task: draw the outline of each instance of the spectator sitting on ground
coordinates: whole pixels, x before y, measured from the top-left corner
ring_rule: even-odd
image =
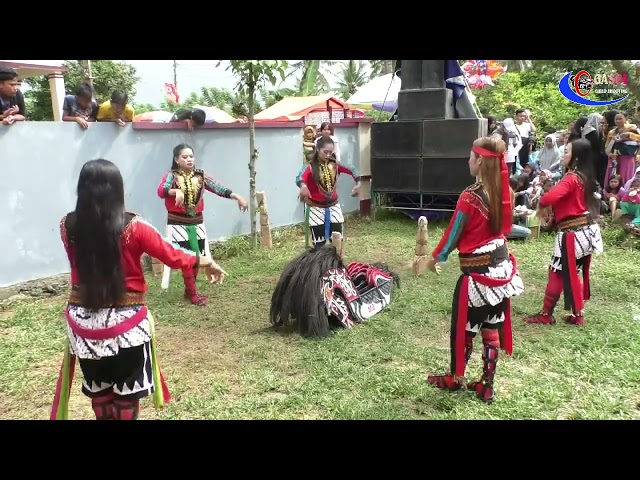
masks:
[[[98,122],[115,122],[120,126],[124,126],[129,122],[133,122],[134,110],[132,106],[128,104],[128,95],[122,91],[116,91],[111,95],[111,100],[102,103],[99,107],[96,117]]]
[[[63,113],[62,120],[68,122],[77,122],[82,129],[88,129],[88,122],[95,122],[97,117],[98,105],[93,99],[93,90],[90,84],[86,83],[81,83],[77,88],[74,95],[69,95],[65,96],[63,107]]]
[[[3,125],[11,125],[16,122],[26,120],[26,112],[24,96],[19,89],[18,73],[11,68],[5,67],[0,67],[0,119]]]
[[[624,195],[624,190],[622,186],[622,180],[620,175],[614,175],[609,179],[609,183],[603,190],[603,200],[607,206],[607,210],[611,215],[612,219],[613,219],[617,210],[620,201]]]
[[[531,180],[529,174],[523,173],[516,179],[515,198],[515,207],[523,206],[530,209],[529,198],[529,194],[528,190],[530,186]]]
[[[520,223],[525,222],[528,215],[526,211],[525,212],[519,211],[514,209],[512,220],[512,229],[506,236],[507,239],[512,240],[524,240],[529,238],[531,234],[531,230]],[[512,206],[515,204],[515,196],[513,188],[517,182],[512,178],[510,181],[510,193]]]

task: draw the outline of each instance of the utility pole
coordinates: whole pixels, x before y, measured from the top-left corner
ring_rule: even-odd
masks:
[[[175,60],[173,60],[173,75],[174,85],[176,88],[177,90],[177,61]]]
[[[84,72],[85,81],[89,83],[93,89],[93,78],[91,68],[91,61],[89,60],[81,60],[81,64]]]

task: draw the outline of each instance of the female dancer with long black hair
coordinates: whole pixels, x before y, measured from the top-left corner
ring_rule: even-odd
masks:
[[[438,262],[444,262],[456,248],[459,252],[460,267],[462,272],[454,293],[450,340],[451,350],[451,365],[449,373],[428,376],[428,383],[442,389],[452,391],[461,389],[464,385],[464,373],[472,352],[474,339],[477,333],[481,332],[483,345],[482,358],[484,364],[482,378],[478,381],[469,383],[465,386],[486,403],[492,403],[494,396],[493,384],[500,346],[510,355],[512,351],[511,311],[510,298],[524,293],[524,286],[517,270],[515,258],[509,252],[505,235],[511,232],[513,206],[509,181],[509,171],[505,160],[506,148],[504,141],[494,136],[481,138],[474,141],[469,160],[469,173],[477,178],[477,182],[466,189],[460,196],[451,222],[433,253],[428,265],[432,271],[439,272]]]
[[[527,323],[544,324],[556,324],[553,311],[564,290],[565,308],[573,313],[563,319],[568,323],[584,326],[584,304],[590,297],[590,286],[589,273],[592,254],[603,252],[603,243],[599,226],[594,220],[593,214],[599,211],[599,201],[596,197],[595,165],[591,143],[585,139],[578,139],[566,145],[563,160],[566,174],[552,189],[539,199],[539,216],[546,215],[552,209],[558,232],[555,240],[542,311],[523,320]],[[578,276],[582,269],[583,281],[582,286]]]
[[[156,406],[169,400],[168,391],[158,367],[155,352],[153,319],[145,304],[146,284],[140,257],[145,253],[176,269],[190,269],[207,266],[206,274],[212,284],[221,281],[227,273],[209,257],[185,250],[165,240],[154,227],[137,215],[125,211],[123,180],[119,169],[110,161],[100,159],[87,162],[81,170],[77,188],[78,199],[75,210],[63,217],[60,223],[61,238],[71,266],[71,291],[66,312],[69,345],[57,387],[51,419],[66,419],[70,386],[77,356],[84,377],[82,392],[90,398],[97,419],[135,420],[138,416],[140,399],[153,393]]]

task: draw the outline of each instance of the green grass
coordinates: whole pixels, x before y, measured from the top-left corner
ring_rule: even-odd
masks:
[[[199,286],[210,297],[210,305],[203,309],[184,303],[180,274],[174,273],[169,291],[160,291],[160,278],[149,276],[149,304],[157,319],[160,362],[175,400],[163,410],[155,412],[149,400],[143,400],[143,419],[639,419],[640,351],[640,323],[632,318],[640,313],[639,278],[640,251],[619,246],[623,241],[616,230],[605,229],[605,254],[594,259],[592,271],[593,300],[587,304],[587,327],[523,325],[521,318],[541,307],[552,236],[512,244],[527,291],[513,301],[514,331],[514,356],[501,355],[496,376],[496,402],[487,407],[468,392],[446,393],[426,385],[425,373],[445,371],[449,362],[448,337],[452,290],[459,273],[455,256],[444,267],[441,275],[412,276],[410,268],[415,244],[416,223],[398,214],[382,212],[375,222],[357,218],[347,219],[346,259],[387,262],[402,275],[402,288],[395,290],[391,307],[366,324],[339,331],[330,338],[319,341],[274,332],[269,328],[268,313],[272,289],[284,264],[305,246],[301,228],[274,233],[274,249],[251,251],[245,238],[234,239],[214,250],[230,276],[222,286]],[[0,312],[0,418],[47,419],[64,344],[63,297],[18,305],[8,312]],[[72,393],[71,418],[92,418],[88,400],[80,394],[79,373]],[[481,371],[480,348],[476,348],[466,375],[478,377]],[[444,225],[431,225],[430,248],[439,240]]]

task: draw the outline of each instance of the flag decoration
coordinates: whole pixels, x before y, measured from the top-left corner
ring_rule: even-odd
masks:
[[[476,89],[482,89],[486,86],[495,86],[494,80],[501,74],[506,72],[506,67],[502,66],[497,60],[466,60],[462,65],[462,70],[467,81],[470,87]]]
[[[444,71],[445,82],[446,88],[451,89],[454,95],[454,102],[462,96],[466,86],[463,77],[464,74],[457,60],[445,60]]]
[[[165,83],[164,85],[164,89],[167,101],[170,104],[178,104],[179,102],[179,95],[177,89],[177,88],[174,84],[170,83]]]

